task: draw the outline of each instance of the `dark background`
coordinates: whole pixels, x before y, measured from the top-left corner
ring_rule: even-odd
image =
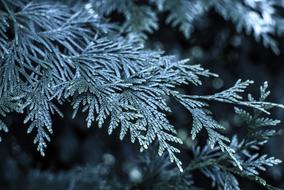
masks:
[[[224,20],[212,10],[200,20],[195,22],[195,30],[187,40],[180,32],[164,23],[164,15],[160,15],[161,19],[160,29],[153,34],[149,34],[146,43],[149,48],[165,50],[165,53],[177,55],[181,58],[191,57],[192,63],[199,64],[215,73],[219,74],[220,78],[203,79],[204,83],[201,87],[184,87],[181,89],[191,94],[209,94],[232,86],[238,78],[255,80],[255,84],[250,87],[249,91],[254,94],[259,93],[259,87],[264,81],[268,81],[271,92],[270,101],[284,104],[284,42],[283,38],[277,38],[281,54],[277,56],[271,50],[264,47],[261,42],[256,42],[254,38],[244,33],[237,33],[233,23]],[[137,167],[130,163],[140,154],[136,145],[129,143],[129,138],[119,142],[118,133],[108,137],[106,129],[99,129],[95,126],[89,129],[86,128],[85,118],[84,114],[79,114],[75,119],[71,121],[71,106],[65,103],[61,108],[65,115],[64,119],[54,116],[53,121],[53,127],[54,133],[47,149],[45,158],[39,155],[33,142],[33,134],[26,134],[27,127],[23,124],[23,116],[18,114],[11,114],[6,119],[11,131],[7,135],[3,135],[3,141],[0,145],[0,189],[26,189],[30,179],[30,171],[39,170],[58,174],[62,172],[71,170],[78,166],[95,165],[109,159],[115,164],[111,174],[117,176],[119,180],[127,182],[135,180],[131,174]],[[227,127],[229,134],[237,133],[242,134],[244,130],[234,118],[233,106],[213,104],[214,117]],[[180,136],[190,132],[191,125],[190,116],[178,105],[173,102],[172,107],[174,111],[169,117],[170,121],[178,128]],[[284,164],[269,169],[261,174],[269,183],[284,189]],[[263,151],[284,161],[284,133],[272,139],[262,151]],[[240,178],[241,189],[261,189],[261,187]],[[209,188],[210,182],[206,177],[197,175],[195,182]],[[272,116],[284,121],[284,110],[276,109],[272,111]],[[189,161],[187,157],[188,151],[185,147],[179,157],[183,159],[185,164]],[[283,124],[279,124],[279,128],[284,128]],[[188,144],[192,143],[188,139]]]

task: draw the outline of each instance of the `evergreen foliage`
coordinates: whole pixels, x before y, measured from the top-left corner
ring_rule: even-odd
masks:
[[[93,5],[98,12],[102,15],[108,15],[114,11],[121,12],[125,17],[124,27],[122,27],[122,31],[140,33],[151,32],[158,28],[157,14],[166,13],[166,22],[174,27],[178,27],[185,37],[189,38],[194,29],[194,22],[201,20],[204,15],[210,10],[213,9],[221,15],[224,19],[232,21],[236,26],[238,32],[244,31],[248,34],[252,34],[258,42],[261,40],[264,46],[269,47],[278,55],[280,52],[277,42],[274,37],[278,35],[282,35],[284,31],[282,25],[283,21],[279,9],[283,9],[283,1],[279,0],[272,1],[262,0],[191,0],[148,0],[150,4],[147,6],[135,4],[135,0],[126,1],[100,0],[93,0]],[[132,22],[130,18],[134,18],[136,22]],[[139,23],[139,27],[137,27],[137,23]],[[137,10],[132,12],[132,9]],[[129,30],[130,27],[134,30]]]
[[[141,152],[158,143],[158,153],[152,151],[150,156],[163,156],[155,159],[141,158],[148,176],[155,175],[150,172],[158,172],[160,181],[148,188],[159,189],[164,188],[173,189],[173,180],[175,189],[193,188],[192,171],[198,169],[220,189],[240,189],[236,176],[246,177],[270,189],[274,189],[258,176],[260,170],[280,163],[281,161],[265,154],[261,155],[251,150],[258,150],[272,136],[276,133],[276,129],[270,129],[265,126],[276,126],[281,121],[259,116],[263,113],[269,114],[270,108],[284,106],[265,100],[269,94],[267,83],[260,87],[260,99],[255,99],[250,93],[246,99],[243,94],[254,81],[248,80],[238,80],[232,87],[211,95],[184,94],[180,89],[183,85],[194,85],[202,88],[202,79],[208,77],[220,77],[199,65],[193,64],[187,59],[180,60],[174,56],[169,56],[159,51],[145,49],[141,37],[145,39],[146,34],[158,29],[158,13],[167,12],[166,22],[178,27],[188,39],[194,29],[193,22],[200,18],[212,7],[225,18],[233,21],[238,30],[245,30],[257,39],[261,39],[264,45],[272,48],[275,53],[279,53],[276,41],[272,36],[283,33],[281,25],[282,19],[276,12],[276,7],[282,5],[280,1],[203,0],[199,1],[175,0],[166,0],[150,1],[144,4],[131,0],[95,0],[85,3],[81,2],[73,6],[57,1],[0,0],[0,114],[4,119],[11,112],[25,114],[24,124],[28,125],[27,133],[35,134],[34,143],[43,157],[48,144],[52,140],[53,127],[52,115],[57,114],[64,118],[60,108],[62,104],[71,104],[74,109],[73,118],[80,112],[86,112],[86,127],[96,126],[106,128],[110,135],[115,130],[120,130],[119,137],[122,141],[129,133],[131,141],[139,144]],[[184,142],[178,137],[176,127],[167,119],[167,114],[173,111],[170,106],[171,101],[179,102],[192,116],[191,136],[194,141],[203,130],[207,135],[207,144],[203,148],[193,146],[194,157],[188,166],[183,166],[178,154],[182,150],[179,145]],[[231,140],[224,131],[225,127],[214,118],[214,114],[210,111],[212,102],[231,104],[235,107],[236,115],[244,119],[248,127],[248,135],[243,139],[235,136]],[[83,170],[83,174],[77,174],[77,170],[51,179],[62,181],[72,178],[69,189],[74,189],[77,182],[95,183],[97,188],[108,189],[125,186],[118,181],[118,187],[113,187],[116,181],[104,182],[108,175],[100,174],[102,165],[95,168],[89,167]],[[122,13],[126,19],[121,27],[108,21],[103,17],[115,11]],[[0,119],[0,131],[8,132],[9,127]],[[168,168],[169,160],[175,163],[181,172]],[[254,109],[253,114],[245,110],[245,108]],[[164,154],[169,155],[166,160]]]

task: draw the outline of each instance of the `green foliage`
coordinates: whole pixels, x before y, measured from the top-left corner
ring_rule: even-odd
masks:
[[[248,132],[246,136],[241,140],[236,136],[233,137],[229,146],[235,153],[235,160],[223,154],[220,154],[219,148],[211,149],[207,146],[202,149],[198,147],[193,148],[194,156],[193,160],[185,170],[185,172],[190,172],[193,170],[200,169],[207,177],[211,178],[213,186],[216,186],[220,189],[240,189],[238,181],[236,177],[238,176],[247,178],[258,183],[268,189],[278,189],[267,184],[265,180],[259,177],[259,171],[265,171],[265,168],[281,163],[281,160],[269,156],[265,154],[261,155],[255,152],[259,150],[265,143],[266,145],[268,139],[275,135],[278,130],[275,128],[281,121],[268,118],[262,117],[262,112],[255,107],[252,114],[246,110],[235,107],[235,111],[238,117],[244,122]],[[270,93],[267,89],[268,85],[266,81],[263,86],[260,87],[260,96],[258,101],[262,101],[266,99]],[[250,101],[256,101],[250,94],[249,97]],[[239,166],[235,163],[237,159]],[[272,106],[267,106],[268,110]],[[238,170],[240,166],[243,170]]]
[[[142,5],[137,5],[134,1],[124,0],[119,1],[113,0],[105,0],[107,1],[101,0],[92,1],[93,3],[93,7],[91,3],[87,4],[87,6],[90,10],[94,9],[95,11],[101,15],[109,15],[113,12],[116,11],[124,16],[125,20],[125,21],[120,29],[120,31],[124,33],[124,32],[140,36],[144,38],[147,37],[142,33],[148,32],[150,33],[158,29],[158,22],[157,13],[152,10],[151,7]]]
[[[272,49],[278,55],[280,52],[277,41],[274,37],[277,35],[282,35],[284,31],[282,25],[284,20],[279,11],[279,9],[283,9],[282,1],[271,1],[265,0],[261,1],[249,0],[173,0],[159,0],[157,1],[149,0],[148,5],[140,5],[137,0],[124,1],[114,1],[110,0],[106,1],[100,0],[93,0],[93,7],[103,15],[108,15],[114,11],[117,11],[125,15],[125,19],[124,25],[135,30],[125,30],[129,32],[151,32],[158,29],[158,23],[156,15],[163,13],[167,13],[166,22],[174,27],[178,27],[185,37],[189,38],[191,34],[194,30],[196,21],[201,21],[208,12],[213,9],[225,19],[233,22],[236,26],[238,32],[244,31],[248,34],[254,36],[257,41],[262,41],[263,45]],[[155,8],[151,6],[155,4]],[[135,13],[131,11],[135,9]],[[131,20],[135,18],[135,22]],[[140,27],[136,27],[138,23]]]
[[[187,59],[179,60],[174,56],[167,56],[157,51],[145,50],[140,40],[136,35],[145,32],[151,32],[158,28],[156,13],[147,5],[141,6],[132,1],[93,1],[93,7],[88,3],[84,6],[74,7],[48,1],[36,3],[23,1],[0,0],[0,114],[4,117],[10,112],[23,112],[26,116],[24,123],[29,124],[28,133],[35,131],[36,135],[34,142],[37,146],[37,150],[44,156],[46,147],[52,133],[52,114],[58,114],[63,116],[59,109],[61,104],[70,102],[74,110],[73,119],[79,111],[87,112],[86,121],[88,128],[95,124],[99,127],[106,127],[111,135],[115,129],[120,128],[120,137],[121,141],[129,132],[132,143],[137,141],[142,151],[151,146],[154,142],[158,142],[158,155],[162,156],[166,151],[169,156],[169,160],[177,165],[180,171],[183,171],[182,163],[176,154],[180,152],[178,145],[184,143],[177,135],[177,131],[167,118],[167,114],[171,112],[170,101],[175,100],[185,107],[192,116],[193,124],[191,128],[192,139],[196,139],[202,130],[206,130],[208,137],[207,145],[204,149],[194,148],[194,160],[186,169],[185,173],[194,169],[200,169],[207,176],[211,178],[216,186],[227,189],[238,189],[238,182],[234,174],[256,179],[259,169],[280,163],[280,161],[272,157],[250,153],[250,149],[259,147],[274,134],[275,130],[262,129],[266,126],[279,124],[279,120],[257,117],[262,112],[269,113],[269,108],[284,106],[265,101],[268,95],[266,82],[261,89],[261,99],[255,100],[250,94],[246,101],[241,94],[253,82],[249,80],[245,81],[238,80],[232,87],[212,95],[187,95],[177,89],[183,85],[193,85],[202,87],[201,77],[219,77],[198,65],[193,65]],[[233,3],[226,1],[160,1],[154,2],[160,11],[164,10],[170,12],[166,21],[175,26],[179,25],[184,34],[188,37],[193,29],[192,22],[212,5],[226,18],[231,18],[238,26],[249,31],[253,30],[256,38],[260,37],[276,51],[276,46],[272,39],[268,37],[270,33],[274,34],[274,25],[269,25],[267,30],[259,31],[263,26],[253,25],[250,19],[246,19],[246,23],[242,23],[247,10],[247,6],[255,6],[247,1],[247,5],[240,4],[237,0],[238,7],[237,11],[231,11]],[[241,141],[236,138],[231,139],[224,134],[225,127],[215,120],[209,106],[212,101],[250,108],[257,110],[254,116],[240,108],[236,108],[236,114],[246,119],[250,130],[248,137]],[[117,26],[107,23],[100,15],[107,14],[117,11],[125,15],[125,22],[119,30],[133,35],[123,36],[116,30]],[[8,132],[8,127],[0,120],[0,131]],[[204,162],[210,162],[202,168],[196,167]],[[191,182],[187,181],[189,186]]]

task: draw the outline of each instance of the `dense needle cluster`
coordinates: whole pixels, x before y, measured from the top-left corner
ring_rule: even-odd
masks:
[[[144,49],[143,42],[147,33],[158,29],[158,12],[168,12],[167,22],[178,27],[188,38],[193,28],[193,22],[212,7],[220,14],[236,23],[237,28],[252,32],[257,39],[261,38],[264,44],[269,46],[277,53],[277,45],[271,35],[284,32],[279,23],[284,22],[276,14],[277,1],[238,1],[216,0],[189,1],[185,0],[171,1],[163,0],[153,1],[149,0],[149,4],[141,5],[131,0],[93,0],[87,3],[70,4],[61,2],[17,0],[0,0],[0,115],[5,118],[11,112],[17,112],[25,115],[24,122],[28,128],[26,132],[35,134],[34,142],[40,154],[44,156],[48,143],[53,137],[52,115],[57,114],[64,117],[60,110],[60,105],[72,102],[74,119],[78,112],[86,112],[86,127],[96,126],[106,128],[110,135],[115,130],[120,130],[118,137],[122,140],[129,133],[132,143],[137,142],[143,151],[157,142],[158,146],[158,155],[162,156],[166,151],[170,160],[178,166],[179,170],[190,176],[192,170],[199,169],[219,187],[227,189],[238,189],[238,182],[234,175],[245,176],[259,182],[258,169],[280,163],[280,160],[265,155],[251,154],[250,150],[261,146],[274,134],[276,130],[265,130],[262,126],[275,126],[279,121],[258,116],[262,113],[269,113],[270,108],[284,106],[265,101],[269,93],[267,83],[262,86],[260,99],[254,99],[251,94],[245,99],[242,94],[253,81],[247,80],[238,80],[231,88],[209,95],[184,94],[177,88],[183,85],[193,85],[202,87],[201,78],[219,76],[191,62],[187,59],[179,60],[174,56],[166,55],[162,52]],[[166,114],[172,112],[168,102],[172,100],[176,101],[186,108],[192,117],[191,136],[195,140],[199,133],[206,132],[208,138],[206,148],[193,147],[194,157],[189,166],[183,167],[178,155],[181,150],[177,147],[184,142],[178,137],[175,127],[169,121]],[[217,102],[234,105],[236,114],[245,119],[252,132],[246,139],[228,138],[224,132],[225,127],[215,120],[210,110],[210,102]],[[114,10],[125,14],[125,21],[121,27],[107,21],[104,16],[111,14]],[[0,119],[0,132],[8,132],[9,127]],[[251,108],[255,110],[254,116],[242,108]],[[257,13],[263,11],[262,17]]]

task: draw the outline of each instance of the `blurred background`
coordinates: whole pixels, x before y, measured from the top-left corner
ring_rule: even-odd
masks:
[[[113,183],[117,180],[127,183],[131,182],[139,184],[144,176],[143,170],[139,164],[139,156],[145,153],[140,153],[137,145],[129,143],[129,139],[120,142],[117,134],[108,137],[106,129],[100,129],[95,126],[89,129],[86,128],[85,118],[84,114],[79,114],[75,119],[71,121],[71,105],[65,104],[61,108],[65,116],[64,119],[56,116],[53,119],[53,127],[54,131],[51,142],[49,143],[45,157],[41,157],[37,151],[31,135],[26,134],[26,128],[23,124],[23,115],[11,114],[6,118],[6,122],[10,127],[10,133],[3,136],[3,141],[0,145],[0,190],[19,189],[62,189],[72,189],[72,184],[65,185],[64,178],[69,171],[82,167],[89,166],[94,167],[103,166],[95,171],[102,172],[97,179],[100,184],[108,178]],[[210,94],[232,86],[237,79],[250,79],[256,82],[248,89],[253,94],[258,95],[259,87],[264,81],[268,81],[271,92],[270,101],[284,104],[284,38],[278,38],[281,55],[275,55],[271,50],[266,48],[251,36],[236,32],[234,24],[225,20],[211,9],[201,20],[196,20],[195,29],[188,40],[177,30],[164,23],[164,15],[160,15],[160,29],[149,35],[145,46],[152,49],[165,50],[165,54],[173,54],[183,58],[190,58],[193,64],[199,64],[215,73],[219,74],[220,78],[203,79],[203,87],[186,86],[179,89],[191,94]],[[173,112],[169,117],[170,121],[176,126],[180,137],[186,142],[179,157],[183,160],[185,164],[189,162],[189,148],[192,143],[190,139],[191,119],[184,109],[173,102],[172,106]],[[232,106],[213,104],[214,117],[226,127],[229,134],[242,133],[244,127],[235,116]],[[284,161],[284,134],[280,134],[272,139],[262,151],[278,158]],[[284,189],[284,165],[280,164],[260,174],[270,183]],[[241,188],[246,189],[261,189],[261,187],[240,178]],[[210,182],[205,176],[194,179],[196,183],[202,183],[205,189],[211,189]],[[272,116],[284,122],[284,110],[274,109]],[[152,189],[142,185],[138,185],[132,189]],[[91,186],[85,189],[99,189],[99,187]],[[280,123],[279,127],[284,129],[284,125]],[[107,180],[105,186],[110,185]],[[91,172],[90,177],[95,174]]]

